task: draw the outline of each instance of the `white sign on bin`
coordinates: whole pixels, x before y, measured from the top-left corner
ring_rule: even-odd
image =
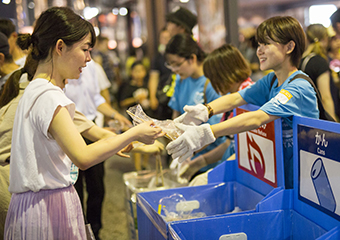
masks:
[[[183,201],[176,204],[176,211],[179,212],[183,211],[184,212],[191,212],[191,211],[199,208],[200,207],[200,203],[196,200],[191,200],[193,201]]]
[[[257,129],[242,133],[238,134],[238,162],[239,168],[243,170],[274,187],[277,187],[276,165],[275,142],[275,126],[273,121],[269,123],[261,126]],[[237,108],[236,111],[237,115],[247,112],[246,110]]]

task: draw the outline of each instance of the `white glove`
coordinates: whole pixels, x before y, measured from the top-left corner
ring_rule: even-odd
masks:
[[[183,178],[180,177],[180,169],[181,169],[183,164],[184,164],[188,161],[190,161],[190,158],[189,158],[185,161],[182,163],[178,163],[178,158],[175,159],[174,158],[170,165],[170,169],[176,173],[177,177],[177,182],[179,182],[181,184],[185,184],[189,182],[187,179]]]
[[[173,160],[170,165],[169,167],[172,171],[174,169],[178,166],[179,162],[178,164],[178,158],[177,158],[173,159]]]
[[[177,123],[176,122],[175,126],[184,131],[182,135],[175,140],[171,142],[167,145],[166,149],[169,155],[172,155],[173,160],[179,156],[178,162],[180,163],[189,157],[196,151],[211,143],[215,141],[216,139],[211,129],[209,124],[203,124],[199,126],[193,126]]]
[[[199,125],[204,122],[207,122],[209,118],[209,115],[207,107],[202,104],[200,104],[193,106],[185,105],[183,109],[186,112],[173,120],[176,123],[182,123],[188,125]]]

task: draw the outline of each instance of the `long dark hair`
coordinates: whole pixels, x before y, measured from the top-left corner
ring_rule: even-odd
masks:
[[[205,52],[204,52],[195,40],[188,34],[178,34],[174,36],[173,36],[170,40],[166,46],[166,50],[165,53],[168,54],[178,55],[179,56],[188,59],[194,54],[197,56],[197,61],[202,62],[203,62],[206,56]]]
[[[92,24],[85,20],[70,9],[65,7],[52,7],[43,12],[37,20],[32,35],[26,34],[19,35],[17,43],[22,50],[28,49],[29,51],[24,67],[13,73],[7,81],[5,85],[1,96],[0,97],[0,108],[7,104],[19,94],[19,81],[22,74],[27,72],[28,76],[28,80],[31,81],[37,68],[39,61],[44,60],[49,56],[51,50],[58,40],[62,39],[67,46],[71,46],[75,43],[83,39],[87,34],[91,33],[91,48],[95,44],[96,36]]]

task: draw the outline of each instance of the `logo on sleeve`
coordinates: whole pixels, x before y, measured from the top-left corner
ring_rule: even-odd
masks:
[[[292,98],[292,94],[290,94],[287,90],[283,89],[275,96],[275,99],[279,101],[281,104],[285,104]]]

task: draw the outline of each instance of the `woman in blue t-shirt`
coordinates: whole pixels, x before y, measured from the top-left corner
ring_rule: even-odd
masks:
[[[186,132],[167,146],[167,151],[174,158],[178,157],[182,160],[201,147],[214,142],[216,137],[234,134],[255,129],[262,125],[270,122],[282,117],[285,173],[286,187],[291,188],[293,180],[292,151],[292,116],[295,115],[315,118],[319,117],[316,92],[310,83],[300,76],[296,80],[289,82],[298,74],[303,74],[298,68],[302,54],[305,48],[305,35],[300,23],[295,18],[287,16],[285,17],[277,16],[264,21],[257,29],[257,38],[258,44],[257,55],[260,61],[260,68],[262,71],[269,70],[273,71],[252,85],[238,92],[226,95],[212,102],[205,106],[201,105],[188,109],[184,115],[179,117],[181,123],[176,125]],[[220,123],[212,125],[208,124],[203,124],[199,126],[192,126],[183,124],[189,122],[206,122],[212,115],[229,111],[246,103],[250,103],[260,106],[259,110],[242,114]]]
[[[173,109],[173,119],[174,119],[185,112],[185,105],[193,106],[210,102],[220,97],[220,96],[213,88],[209,80],[204,76],[203,69],[203,62],[206,56],[204,52],[193,38],[187,34],[177,34],[171,38],[166,47],[165,53],[166,61],[166,66],[176,74],[176,83],[173,95],[168,103],[169,107]],[[204,153],[213,149],[225,141],[225,137],[221,137],[199,152],[196,151],[194,158]],[[219,122],[223,114],[217,114],[208,120],[208,124],[215,124]],[[204,172],[217,164],[215,163],[202,168],[200,172]]]

